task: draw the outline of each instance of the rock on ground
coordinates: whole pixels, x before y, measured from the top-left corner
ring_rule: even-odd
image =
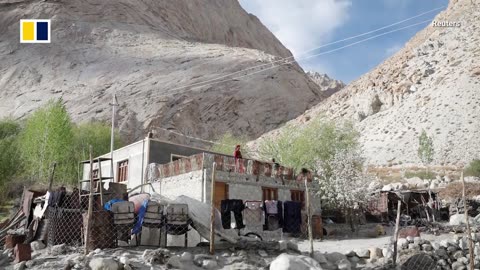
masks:
[[[119,270],[119,266],[117,262],[114,260],[110,258],[95,258],[90,261],[89,265],[92,270]]]
[[[303,255],[291,255],[283,253],[274,259],[270,265],[270,270],[322,270],[322,269],[318,262],[311,258]]]

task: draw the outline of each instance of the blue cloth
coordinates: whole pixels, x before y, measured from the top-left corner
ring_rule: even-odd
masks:
[[[137,222],[134,227],[132,231],[133,234],[136,234],[141,232],[142,225],[144,220],[144,218],[147,208],[149,200],[150,199],[145,199],[147,200],[144,200],[139,210]]]
[[[119,199],[113,199],[111,200],[106,203],[105,202],[104,208],[105,210],[110,211],[111,211],[111,208],[114,203],[121,202],[125,200]]]

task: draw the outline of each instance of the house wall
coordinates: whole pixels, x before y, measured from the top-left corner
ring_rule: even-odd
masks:
[[[144,172],[147,165],[146,155],[147,143],[148,139],[145,139],[129,145],[118,149],[114,151],[113,157],[114,175],[114,182],[117,182],[118,163],[125,160],[128,160],[128,175],[126,184],[128,188],[132,188],[137,186],[141,184],[144,176]],[[111,177],[111,161],[105,161],[101,163],[101,171],[103,177]],[[90,165],[85,163],[83,171],[83,179],[87,180],[87,179],[91,178],[89,176]],[[110,158],[110,153],[106,154],[101,156],[102,157]],[[98,164],[94,164],[94,169],[98,168]],[[86,182],[83,186],[89,186]]]
[[[153,183],[152,184],[156,192],[170,199],[174,199],[179,196],[184,195],[200,201],[202,201],[203,184],[202,177],[203,170],[197,170],[191,172],[176,176],[165,178]],[[151,187],[147,186],[144,188],[147,192],[151,191]]]

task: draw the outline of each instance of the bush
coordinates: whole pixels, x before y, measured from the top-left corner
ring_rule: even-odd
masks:
[[[423,171],[414,172],[408,171],[410,172],[405,172],[405,178],[411,178],[418,177],[423,180],[428,179],[426,180],[435,179],[436,177],[436,176],[433,172],[429,172]]]
[[[465,168],[464,172],[465,176],[469,176],[480,177],[480,160],[476,159],[476,160],[471,161],[469,165]]]

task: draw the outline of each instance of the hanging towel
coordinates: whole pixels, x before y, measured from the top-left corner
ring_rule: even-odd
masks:
[[[263,225],[263,215],[262,202],[260,201],[246,201],[245,204],[245,209],[243,213],[244,220],[244,224],[248,227],[256,226],[260,226]]]

